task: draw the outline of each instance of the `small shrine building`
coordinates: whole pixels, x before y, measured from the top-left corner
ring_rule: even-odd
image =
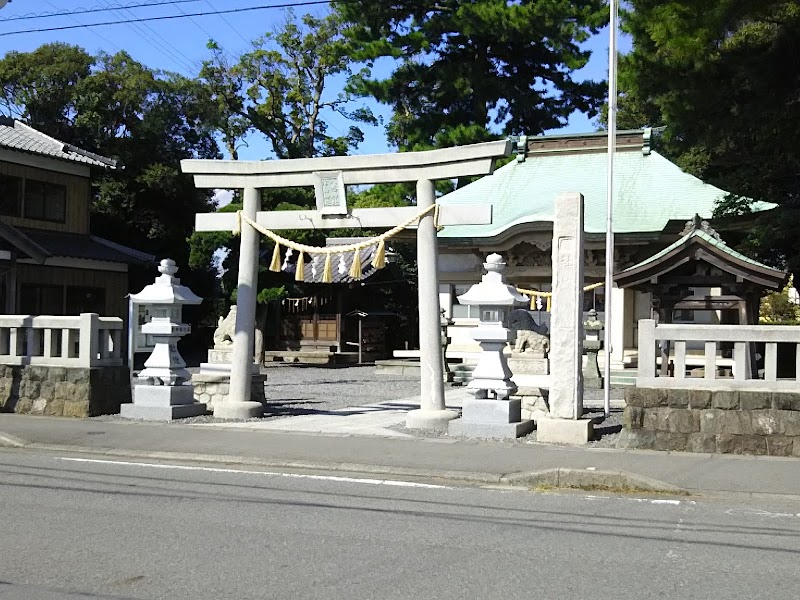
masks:
[[[728,193],[683,171],[654,149],[651,129],[618,132],[614,176],[615,287],[612,291],[612,367],[617,369],[636,364],[637,322],[658,312],[662,319],[691,323],[751,323],[757,318],[758,302],[762,294],[782,287],[786,280],[785,274],[755,262],[729,248],[708,225],[716,203]],[[493,173],[438,199],[442,206],[490,202],[493,207],[492,224],[447,226],[438,234],[440,303],[453,322],[449,357],[468,357],[476,348],[469,332],[478,322],[470,307],[459,305],[457,297],[480,280],[484,256],[497,251],[506,259],[508,280],[518,287],[543,293],[533,304],[533,316],[539,325],[550,326],[546,293],[551,290],[552,225],[554,200],[560,193],[577,192],[584,194],[586,241],[584,257],[586,291],[583,310],[595,309],[604,319],[605,226],[606,210],[607,133],[600,133],[519,138],[516,157]],[[753,211],[770,210],[774,205],[758,203]]]

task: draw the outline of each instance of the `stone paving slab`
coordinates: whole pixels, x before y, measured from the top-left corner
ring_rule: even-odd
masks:
[[[414,437],[410,434],[397,431],[391,428],[404,423],[408,412],[419,407],[419,397],[415,396],[407,398],[326,411],[319,414],[292,416],[255,421],[239,422],[205,423],[196,426],[205,427],[267,431],[283,431],[348,435],[367,435],[389,437]],[[448,408],[458,410],[462,405],[464,399],[470,397],[464,388],[446,392],[446,404]]]

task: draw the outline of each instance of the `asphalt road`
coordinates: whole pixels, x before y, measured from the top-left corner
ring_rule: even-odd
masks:
[[[783,501],[718,501],[604,497],[591,494],[555,494],[457,487],[427,487],[322,475],[318,478],[213,467],[132,463],[0,449],[0,600],[64,600],[122,598],[214,600],[284,598],[356,599],[435,598],[640,600],[653,598],[744,599],[800,597],[800,506]]]

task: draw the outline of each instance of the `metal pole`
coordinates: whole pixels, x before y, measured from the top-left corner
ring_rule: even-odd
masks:
[[[139,322],[134,320],[136,316],[134,311],[135,304],[130,294],[127,295],[128,301],[128,353],[129,377],[131,388],[133,385],[134,359],[134,337],[136,334],[136,325],[134,324]]]
[[[610,0],[609,47],[608,121],[608,159],[607,182],[606,217],[605,290],[604,344],[605,348],[604,375],[604,413],[607,418],[610,413],[610,389],[611,355],[612,351],[611,340],[612,309],[611,305],[614,263],[613,200],[613,172],[616,141],[617,93],[617,37],[618,15],[618,0]]]

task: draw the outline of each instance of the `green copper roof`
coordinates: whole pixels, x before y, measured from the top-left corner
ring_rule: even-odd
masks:
[[[489,225],[462,225],[445,227],[439,234],[439,238],[493,238],[516,224],[552,222],[554,200],[560,193],[581,192],[585,199],[585,229],[587,233],[605,233],[607,158],[605,151],[590,151],[529,153],[523,162],[513,161],[500,168],[494,173],[440,198],[440,204],[447,205],[493,203],[493,223]],[[615,194],[613,210],[614,231],[618,233],[659,232],[672,220],[689,220],[696,214],[710,219],[716,202],[725,196],[726,192],[682,171],[679,167],[654,151],[645,154],[640,150],[617,151],[615,158]],[[760,202],[753,210],[765,210],[774,206]]]
[[[642,267],[657,261],[677,248],[687,243],[693,237],[698,237],[702,239],[730,256],[734,258],[760,268],[778,271],[738,252],[726,244],[721,240],[706,232],[699,229],[694,229],[664,249],[641,262],[623,271],[628,271]]]

